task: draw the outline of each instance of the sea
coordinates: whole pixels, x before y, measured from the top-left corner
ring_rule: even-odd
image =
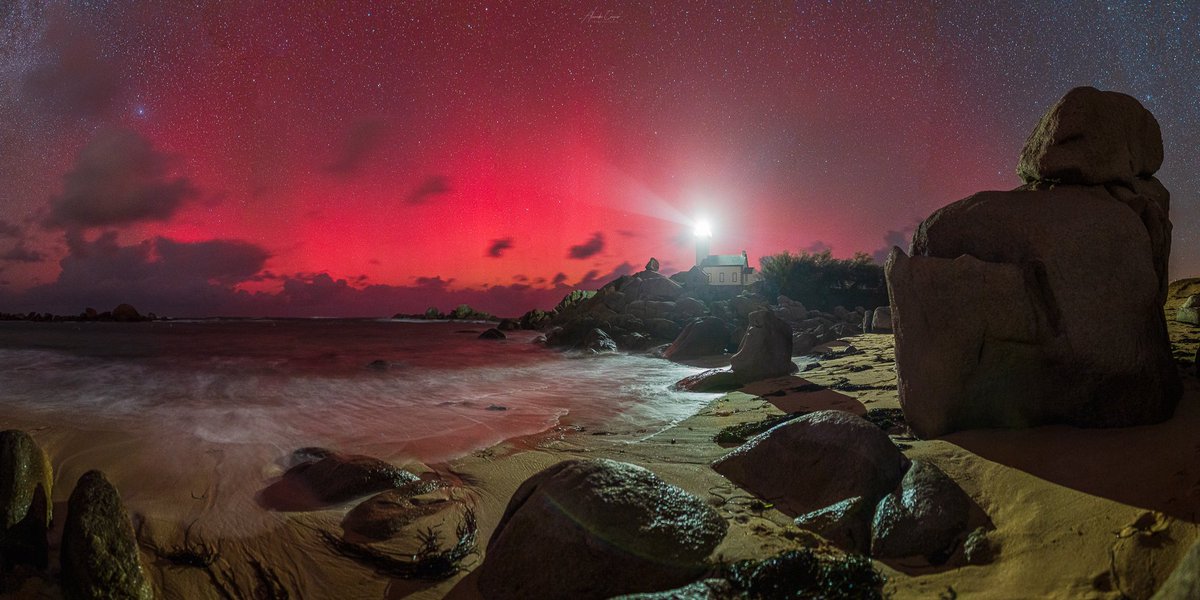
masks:
[[[309,445],[429,464],[447,461],[510,439],[564,427],[600,432],[613,431],[649,436],[695,413],[715,395],[672,391],[670,384],[701,369],[628,353],[593,355],[549,349],[532,342],[537,332],[510,331],[506,340],[478,339],[489,323],[354,319],[207,319],[134,323],[68,322],[54,323],[0,322],[0,420],[94,433],[129,434],[161,452],[217,446],[236,456],[238,447],[268,448],[279,456]]]

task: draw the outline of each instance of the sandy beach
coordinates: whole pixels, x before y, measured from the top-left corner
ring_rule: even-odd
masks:
[[[796,527],[791,518],[741,490],[707,466],[730,450],[712,440],[723,427],[801,411],[836,409],[863,415],[869,410],[898,408],[891,335],[865,334],[830,343],[818,366],[797,375],[758,382],[721,396],[694,415],[659,433],[634,429],[609,431],[563,428],[509,441],[444,464],[401,464],[415,473],[434,472],[454,484],[478,517],[478,552],[467,558],[458,574],[441,581],[404,580],[379,573],[374,567],[334,551],[327,537],[342,538],[341,521],[354,503],[310,512],[271,512],[257,506],[239,506],[214,483],[223,466],[218,446],[198,456],[189,469],[155,469],[153,448],[119,436],[90,435],[32,423],[7,423],[8,427],[26,427],[49,454],[55,469],[54,508],[61,515],[73,484],[86,469],[101,468],[121,492],[135,524],[144,564],[163,598],[220,598],[252,593],[281,598],[480,598],[473,572],[510,497],[522,481],[543,468],[569,458],[609,458],[641,465],[711,504],[729,524],[729,532],[712,557],[715,562],[768,557],[783,550],[806,547],[832,553],[840,552],[817,535]],[[959,555],[942,565],[897,561],[874,563],[887,578],[885,592],[896,598],[1141,598],[1150,596],[1199,534],[1200,475],[1195,466],[1200,455],[1200,395],[1195,378],[1187,375],[1185,396],[1172,420],[1153,426],[1104,430],[1054,426],[1020,430],[984,430],[955,433],[932,441],[892,435],[907,456],[931,461],[951,476],[975,503],[971,527],[983,527],[995,558],[987,565],[964,565]],[[13,598],[57,597],[56,587],[34,576]],[[284,471],[284,458],[265,453],[259,476],[265,486]],[[378,549],[399,556],[413,552],[413,539],[375,544]],[[207,565],[180,564],[181,549],[212,558]],[[1171,323],[1175,340],[1187,338],[1190,328]],[[57,531],[52,532],[51,565],[56,565]],[[456,523],[443,523],[440,529],[449,538]]]

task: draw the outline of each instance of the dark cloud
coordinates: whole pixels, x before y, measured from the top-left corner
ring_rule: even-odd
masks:
[[[600,232],[596,232],[589,240],[579,245],[570,246],[568,258],[579,260],[589,258],[598,254],[602,251],[605,245],[604,235]]]
[[[119,90],[119,73],[113,64],[103,59],[104,54],[91,33],[61,18],[54,18],[48,25],[41,41],[43,58],[40,64],[25,73],[20,93],[26,101],[49,111],[68,117],[92,117],[104,115],[110,109]]]
[[[0,255],[0,260],[14,262],[21,262],[32,263],[41,261],[46,257],[41,253],[27,248],[22,240],[8,251]]]
[[[0,291],[0,311],[75,314],[88,305],[103,310],[127,301],[143,311],[171,316],[389,316],[398,313],[421,313],[433,305],[446,312],[461,303],[499,315],[517,316],[532,308],[550,309],[575,287],[566,285],[567,275],[559,274],[547,288],[523,282],[470,288],[456,288],[454,279],[436,275],[417,277],[410,286],[370,284],[361,276],[339,278],[327,273],[278,274],[263,268],[270,255],[264,248],[251,243],[229,240],[182,242],[160,237],[129,245],[120,245],[115,232],[106,232],[91,242],[76,230],[67,234],[68,255],[61,261],[62,270],[56,280],[21,293]],[[635,266],[624,262],[610,273],[590,272],[576,286],[593,290],[613,278],[635,271]],[[270,282],[274,290],[252,292],[242,288],[241,283]]]
[[[568,277],[565,273],[559,272],[554,277],[552,281],[552,285],[557,286],[565,283]]]
[[[906,252],[910,252],[911,238],[917,226],[913,225],[899,230],[889,230],[884,236],[884,246],[878,249],[872,253],[872,258],[876,263],[881,264],[885,262],[893,247],[897,246]]]
[[[0,219],[0,237],[18,237],[23,233],[20,227],[7,221]]]
[[[513,238],[505,238],[495,239],[490,242],[487,252],[487,256],[494,258],[498,258],[502,256],[505,251],[514,247]]]
[[[621,236],[629,238],[638,237],[639,233],[629,230],[620,229],[616,231]]]
[[[437,196],[446,194],[452,191],[448,177],[441,175],[435,175],[429,177],[408,196],[407,201],[410,204],[422,204]]]
[[[518,282],[523,283],[529,282],[529,278],[525,275],[521,274],[513,275],[513,280]]]
[[[71,171],[64,176],[63,193],[52,199],[47,225],[68,228],[84,228],[123,225],[141,221],[165,221],[170,219],[185,202],[196,197],[198,192],[188,179],[171,175],[173,158],[154,149],[148,140],[129,130],[102,130],[81,150]]]
[[[326,168],[328,172],[341,176],[347,176],[355,173],[363,164],[381,145],[386,132],[386,122],[382,119],[362,119],[349,127],[338,149],[336,157]]]

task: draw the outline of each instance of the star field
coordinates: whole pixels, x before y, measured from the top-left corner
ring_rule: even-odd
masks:
[[[1173,193],[1173,278],[1200,273],[1197,149],[1200,132],[1200,6],[1185,2],[1035,2],[842,3],[609,2],[548,7],[505,2],[76,2],[14,0],[0,5],[0,264],[0,310],[79,311],[85,305],[130,300],[162,314],[384,314],[466,301],[507,315],[554,304],[564,291],[633,270],[655,255],[668,272],[691,267],[690,222],[701,213],[714,221],[714,251],[752,255],[830,247],[837,256],[881,252],[904,240],[929,212],[978,190],[1015,188],[1016,154],[1040,115],[1069,88],[1086,85],[1132,94],[1156,115],[1162,127],[1167,157],[1158,176]]]

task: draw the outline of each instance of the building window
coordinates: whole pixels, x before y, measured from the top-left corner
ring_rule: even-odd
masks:
[[[739,274],[735,272],[735,273],[732,274],[732,282],[736,283],[738,282]]]
[[[719,281],[722,283],[724,283],[725,279],[725,273],[723,272],[722,271],[719,275]]]

